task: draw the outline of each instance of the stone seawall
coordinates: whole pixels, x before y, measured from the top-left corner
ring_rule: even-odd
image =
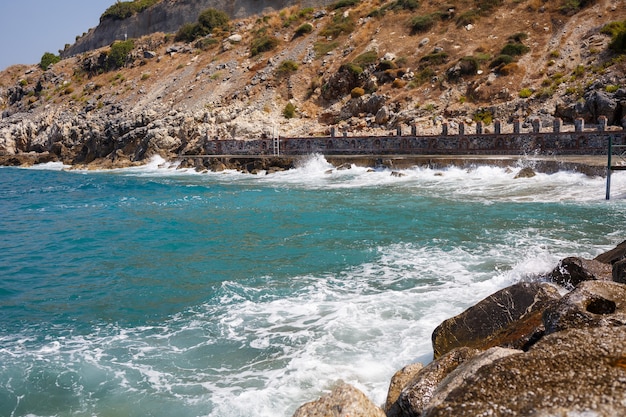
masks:
[[[335,136],[332,128],[330,136],[318,137],[284,138],[285,137],[253,140],[228,140],[206,139],[203,151],[208,155],[298,155],[316,153],[327,155],[389,155],[393,154],[410,155],[607,155],[609,139],[616,147],[626,144],[626,131],[605,131],[605,124],[600,124],[597,131],[586,131],[581,127],[572,132],[562,132],[556,124],[552,132],[542,132],[537,128],[530,132],[521,132],[518,128],[512,133],[501,133],[496,123],[495,133],[485,134],[480,127],[474,134],[465,134],[463,129],[459,134],[451,135],[445,125],[441,135],[429,136],[417,136],[414,127],[410,135],[404,136],[399,128],[395,136],[348,136],[347,131],[341,136]]]

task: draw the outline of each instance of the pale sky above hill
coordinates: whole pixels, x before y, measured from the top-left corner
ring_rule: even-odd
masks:
[[[56,54],[63,49],[66,43],[73,44],[77,35],[81,35],[93,27],[97,26],[101,15],[108,7],[115,3],[115,0],[0,0],[0,70],[4,70],[9,66],[15,64],[38,64],[46,51]]]

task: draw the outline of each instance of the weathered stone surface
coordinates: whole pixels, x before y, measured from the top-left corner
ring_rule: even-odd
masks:
[[[617,245],[615,248],[597,256],[594,260],[604,263],[613,264],[621,260],[626,259],[626,240]]]
[[[589,260],[576,257],[569,257],[560,261],[556,268],[549,274],[549,279],[558,284],[567,287],[574,287],[583,281],[598,280],[612,280],[612,266],[595,260]]]
[[[402,416],[417,417],[429,403],[442,380],[461,364],[480,353],[477,349],[463,347],[454,350],[429,364],[416,374],[414,378],[408,382],[395,403],[390,406],[387,412],[387,417],[398,417]]]
[[[573,329],[546,336],[526,353],[508,356],[481,367],[448,394],[444,400],[428,409],[421,417],[479,416],[626,416],[626,357],[624,353],[624,341],[626,337],[626,327],[610,327],[606,328]]]
[[[423,365],[420,363],[415,363],[406,366],[395,373],[392,378],[390,384],[384,409],[385,412],[389,414],[389,412],[400,396],[401,392],[412,379],[415,378],[416,374],[423,369]]]
[[[549,334],[571,328],[604,327],[609,326],[621,326],[626,325],[626,285],[607,281],[584,281],[576,288],[546,310],[544,316],[545,333]]]
[[[359,390],[348,384],[341,382],[327,395],[323,396],[317,400],[305,404],[298,408],[292,417],[386,417],[382,409],[375,405]]]
[[[446,376],[437,387],[428,405],[424,411],[427,413],[429,409],[434,407],[444,401],[447,396],[455,389],[462,385],[465,380],[475,374],[478,370],[484,366],[490,365],[497,360],[512,355],[524,353],[520,350],[494,347],[473,357],[460,365]]]
[[[465,346],[481,349],[497,346],[516,348],[522,348],[542,333],[542,323],[541,316],[546,307],[561,297],[558,291],[549,284],[535,283],[519,283],[499,291],[486,298],[462,313],[445,321],[436,328],[432,336],[434,354],[436,358],[456,347]]]
[[[613,281],[624,284],[626,284],[626,260],[622,259],[622,260],[615,262],[612,267],[612,277]]]

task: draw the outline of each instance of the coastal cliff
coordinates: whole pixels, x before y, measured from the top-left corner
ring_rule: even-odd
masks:
[[[303,3],[275,12],[267,12],[265,2],[241,2],[241,9],[258,15],[230,20],[229,25],[192,41],[177,41],[177,34],[159,32],[74,55],[44,69],[39,66],[13,66],[0,73],[0,155],[4,164],[29,164],[54,160],[70,164],[104,168],[140,164],[156,154],[168,159],[180,156],[201,154],[207,139],[252,139],[276,137],[328,136],[333,128],[347,135],[386,135],[411,125],[422,135],[441,134],[443,123],[455,134],[462,124],[473,130],[479,121],[490,134],[495,119],[502,121],[502,131],[511,131],[513,120],[519,120],[526,130],[535,122],[545,129],[561,118],[567,130],[576,119],[583,119],[592,130],[601,116],[606,117],[607,129],[622,129],[626,112],[626,58],[619,42],[626,16],[624,1],[604,0],[576,5],[510,0],[443,5],[410,1],[379,2],[372,0],[337,1],[325,7],[308,7]],[[187,3],[167,1],[115,23],[106,19],[87,39],[117,37],[132,26],[149,32],[172,20],[164,9],[172,2],[182,11]],[[239,2],[232,2],[228,11],[236,16]],[[173,32],[177,23],[162,29]]]
[[[293,417],[309,417],[322,415],[347,416],[427,417],[438,416],[571,416],[575,415],[616,416],[626,414],[626,371],[624,345],[626,334],[626,241],[614,249],[593,259],[566,258],[547,276],[519,283],[493,294],[462,313],[443,322],[433,331],[432,340],[435,360],[425,366],[419,363],[411,364],[398,371],[391,380],[386,404],[378,408],[356,388],[341,382],[328,394],[299,408]]]

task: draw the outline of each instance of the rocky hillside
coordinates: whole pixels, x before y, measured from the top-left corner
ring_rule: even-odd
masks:
[[[296,3],[292,0],[257,0],[253,1],[247,0],[163,0],[124,19],[120,19],[113,13],[103,13],[100,23],[96,28],[91,29],[82,36],[78,37],[75,44],[69,46],[62,52],[62,56],[68,57],[109,45],[115,41],[127,38],[137,38],[159,32],[168,33],[176,32],[182,25],[195,22],[202,11],[208,8],[213,8],[221,10],[228,14],[231,18],[240,19],[265,13],[277,12]],[[322,7],[333,2],[330,0],[305,0],[297,3],[302,7]]]
[[[5,155],[4,163],[25,163],[24,154],[34,153],[45,160],[58,159],[68,163],[119,166],[140,161],[157,153],[167,158],[177,154],[198,154],[207,138],[256,138],[263,135],[299,136],[328,134],[331,125],[355,134],[380,134],[395,130],[397,126],[417,125],[419,133],[439,133],[438,123],[448,121],[454,134],[455,121],[470,124],[479,120],[488,125],[496,117],[507,125],[515,116],[527,121],[537,117],[547,126],[555,116],[569,123],[578,116],[593,124],[601,114],[608,117],[609,124],[619,128],[626,113],[626,61],[624,47],[626,4],[624,0],[573,1],[511,0],[454,0],[448,3],[411,0],[342,0],[322,8],[291,6],[280,11],[233,20],[192,41],[176,41],[185,37],[171,33],[156,33],[67,58],[43,71],[38,65],[10,67],[0,74],[0,155]]]

